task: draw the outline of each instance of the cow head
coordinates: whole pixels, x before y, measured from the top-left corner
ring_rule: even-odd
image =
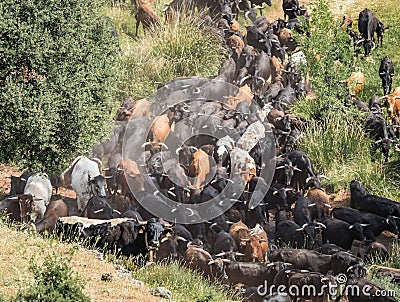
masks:
[[[351,225],[350,225],[348,229],[354,237],[354,239],[362,241],[366,240],[363,232],[363,226],[367,226],[359,223],[355,223]]]
[[[152,218],[147,221],[147,222],[144,228],[144,230],[146,238],[146,245],[147,245],[149,249],[156,249],[159,247],[160,243],[160,237],[164,234],[171,233],[173,232],[172,227],[173,226],[167,225],[164,222],[157,218]]]
[[[100,196],[104,197],[106,196],[105,187],[105,179],[102,175],[98,175],[93,178],[92,179],[90,175],[88,175],[88,180],[90,185],[91,191],[91,193],[95,196]]]
[[[89,199],[87,206],[87,217],[91,219],[112,219],[113,217],[113,210],[109,204],[106,199],[98,196],[94,196]]]
[[[264,260],[265,257],[264,252],[266,252],[266,249],[262,246],[266,244],[268,247],[268,242],[266,238],[257,234],[252,234],[254,235],[251,235],[247,244],[245,253],[253,262],[258,261],[260,262]]]
[[[22,194],[24,195],[19,195],[17,198],[19,203],[20,209],[20,213],[21,221],[23,222],[27,222],[27,221],[30,216],[33,209],[33,205],[34,197],[30,194]]]

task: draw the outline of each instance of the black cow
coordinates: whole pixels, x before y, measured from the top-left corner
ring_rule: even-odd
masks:
[[[254,47],[254,48],[258,50],[263,51],[269,55],[270,57],[271,53],[271,42],[259,28],[255,26],[247,26],[246,29],[247,30],[246,39],[247,44]]]
[[[334,208],[331,213],[333,217],[347,222],[348,223],[353,224],[357,222],[366,225],[363,229],[366,239],[369,240],[374,241],[376,236],[378,236],[385,230],[393,233],[394,234],[398,234],[396,220],[392,217],[385,218],[371,213],[358,211],[358,210],[350,208]]]
[[[362,36],[362,39],[357,42],[357,44],[363,43],[363,45],[365,52],[365,56],[368,56],[372,50],[376,47],[376,45],[374,41],[374,34],[377,28],[377,27],[379,20],[375,17],[374,13],[366,8],[367,9],[365,9],[359,13],[358,25],[358,29]]]
[[[326,227],[322,233],[322,239],[323,243],[327,243],[328,239],[330,243],[333,243],[347,250],[351,248],[354,239],[361,240],[362,242],[365,238],[363,234],[363,229],[360,223],[350,224],[344,221],[337,219],[329,217],[324,217],[320,220]]]
[[[386,162],[388,162],[389,152],[391,145],[394,141],[394,137],[391,137],[388,128],[385,117],[380,113],[370,113],[366,119],[366,128],[369,133],[371,138],[380,146]]]
[[[277,249],[270,252],[269,259],[271,262],[280,261],[287,263],[291,263],[295,267],[299,269],[312,270],[310,271],[319,272],[325,275],[331,268],[331,255],[325,255],[318,252],[312,250],[300,249]]]
[[[344,274],[348,276],[351,274],[355,275],[359,277],[364,277],[366,274],[366,270],[363,261],[359,258],[355,256],[351,253],[344,251],[338,251],[333,253],[331,259],[331,263],[334,274]]]
[[[112,219],[113,217],[113,213],[114,211],[108,202],[106,198],[98,196],[94,196],[89,199],[89,200],[87,204],[87,217],[90,219]]]
[[[299,248],[306,248],[311,249],[314,245],[316,234],[316,230],[322,226],[311,223],[300,226],[294,222],[290,220],[280,221],[276,226],[276,242],[280,241],[280,240],[287,244],[288,244],[292,247]]]
[[[382,87],[384,96],[385,95],[389,94],[392,88],[392,78],[394,75],[394,68],[392,60],[388,57],[386,55],[381,61],[379,69],[379,75],[382,81]]]
[[[374,195],[369,194],[369,192],[357,181],[353,180],[350,185],[351,195],[351,207],[363,211],[376,214],[385,218],[392,216],[400,217],[400,204],[392,200]]]
[[[284,12],[284,18],[286,21],[286,17],[287,15],[288,19],[293,19],[300,15],[301,15],[300,5],[299,4],[298,0],[283,0],[282,7],[282,8]]]

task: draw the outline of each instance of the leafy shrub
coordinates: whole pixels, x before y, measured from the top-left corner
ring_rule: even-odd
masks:
[[[2,130],[0,134],[0,162],[16,162],[24,167],[50,171],[59,169],[76,154],[87,152],[91,145],[105,135],[112,125],[112,112],[116,90],[116,62],[117,52],[116,41],[110,34],[110,26],[109,19],[100,16],[101,0],[58,0],[50,1],[30,0],[24,1],[4,0],[0,6],[0,58],[0,126]]]
[[[17,302],[28,301],[52,302],[61,301],[65,302],[68,301],[74,302],[81,301],[90,301],[89,297],[83,294],[82,290],[84,286],[83,281],[76,275],[73,272],[69,266],[67,261],[56,255],[49,255],[48,257],[40,267],[31,260],[29,271],[33,273],[34,278],[33,283],[24,290],[20,290],[16,297],[12,300]]]

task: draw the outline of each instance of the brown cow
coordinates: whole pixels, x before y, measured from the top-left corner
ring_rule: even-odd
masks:
[[[282,73],[283,67],[282,63],[280,59],[275,57],[276,56],[272,56],[270,60],[271,62],[271,79],[272,83],[279,82],[283,81],[282,80]]]
[[[245,261],[262,262],[267,261],[267,255],[269,247],[268,242],[267,234],[266,233],[261,226],[257,224],[256,227],[250,230],[250,237],[247,241],[245,252]]]
[[[68,208],[66,204],[62,199],[57,199],[59,200],[51,201],[49,204],[43,218],[37,222],[33,224],[32,222],[31,226],[38,232],[41,233],[47,231],[53,231],[55,227],[57,220],[61,217],[67,217],[69,213]]]
[[[198,149],[193,155],[193,159],[189,166],[189,173],[190,177],[194,177],[194,180],[192,186],[195,189],[201,189],[205,183],[207,178],[207,176],[210,172],[210,162],[209,157],[207,153],[200,149]]]
[[[364,88],[365,80],[364,74],[362,72],[358,71],[359,72],[353,72],[349,78],[346,82],[348,89],[349,93],[353,96],[358,97],[358,96]]]
[[[229,232],[231,234],[235,241],[239,251],[240,252],[245,254],[247,243],[250,239],[250,231],[248,227],[240,220],[239,222],[235,223],[230,227]]]
[[[351,17],[349,17],[343,16],[343,20],[341,24],[341,27],[342,31],[346,31],[350,28],[351,30],[353,23],[353,21]]]
[[[252,100],[254,96],[248,84],[243,85],[245,86],[240,87],[238,93],[237,92],[236,96],[229,96],[228,99],[227,104],[234,109],[236,109],[237,105],[243,101],[246,101],[248,105],[251,105],[251,100]]]
[[[236,35],[231,35],[227,40],[227,46],[233,50],[234,51],[235,51],[239,58],[245,45],[243,41],[240,37]]]
[[[400,117],[400,87],[396,87],[393,93],[386,95],[380,98],[380,99],[384,99],[387,106],[387,109],[389,114],[392,119],[396,117]]]
[[[141,99],[140,99],[135,102],[130,110],[126,112],[126,114],[129,120],[137,117],[141,117],[146,116],[148,119],[150,115],[150,105],[149,101],[145,98]]]
[[[128,159],[123,159],[117,167],[117,182],[121,187],[121,193],[124,197],[131,192],[128,183],[128,177],[130,178],[129,183],[130,184],[135,187],[135,190],[140,191],[144,191],[144,180],[143,176],[140,172],[137,164],[135,161]]]
[[[188,267],[199,271],[205,275],[206,277],[210,277],[211,278],[213,276],[211,267],[208,263],[213,260],[212,259],[211,255],[206,251],[199,247],[195,246],[190,243],[189,243],[187,249],[184,254],[184,261]]]
[[[159,20],[157,16],[146,0],[140,0],[138,4],[139,4],[139,6],[137,12],[135,16],[136,22],[136,37],[138,34],[138,29],[141,22],[143,27],[144,32],[147,29],[151,29],[151,27],[156,25],[159,24]]]

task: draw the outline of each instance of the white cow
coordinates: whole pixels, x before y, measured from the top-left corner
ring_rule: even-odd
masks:
[[[86,206],[89,199],[94,196],[106,196],[105,189],[105,178],[100,174],[101,162],[99,159],[90,159],[84,156],[78,156],[71,165],[63,174],[67,172],[72,170],[71,175],[71,183],[72,189],[76,192],[77,198],[77,202],[78,210],[80,211],[84,210]]]
[[[34,222],[43,218],[46,210],[46,206],[49,204],[52,194],[52,188],[51,183],[47,175],[38,173],[29,177],[26,183],[23,195],[19,195],[15,197],[8,199],[15,199],[19,201],[20,209],[21,213],[20,214],[23,220],[29,216],[31,221]]]

